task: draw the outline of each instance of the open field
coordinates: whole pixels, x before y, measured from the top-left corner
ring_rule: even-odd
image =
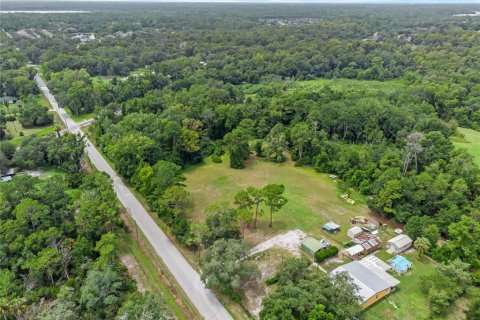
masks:
[[[90,113],[82,114],[78,115],[78,116],[73,114],[69,108],[65,108],[65,110],[76,123],[81,122],[88,119],[92,118],[96,115],[94,113]]]
[[[272,229],[268,227],[269,219],[268,213],[260,217],[255,232],[247,232],[246,237],[250,244],[256,244],[278,233],[294,229],[298,229],[318,237],[326,236],[321,229],[322,225],[331,219],[342,226],[342,231],[329,237],[340,243],[348,241],[346,231],[350,226],[349,217],[361,215],[367,216],[371,214],[366,204],[363,196],[355,192],[351,196],[357,203],[352,206],[340,199],[335,180],[329,178],[327,174],[318,173],[314,169],[305,167],[295,167],[289,162],[278,164],[254,157],[246,162],[246,168],[239,170],[230,168],[228,159],[224,156],[221,164],[214,164],[209,158],[202,164],[188,168],[185,172],[187,178],[186,185],[194,200],[194,207],[190,214],[191,218],[195,220],[205,220],[205,209],[211,204],[219,200],[227,200],[232,202],[236,192],[249,186],[262,187],[269,183],[280,183],[285,185],[285,193],[288,203],[278,212],[274,213]],[[268,208],[263,208],[267,212]]]
[[[455,146],[461,148],[465,148],[474,158],[477,164],[480,166],[480,132],[472,129],[462,128],[458,128],[458,130],[464,137],[453,137],[452,140]]]
[[[284,83],[278,83],[287,85],[289,91],[304,91],[312,92],[320,90],[327,86],[332,90],[365,92],[369,94],[376,94],[380,93],[389,95],[402,91],[408,90],[408,85],[399,80],[380,81],[368,80],[337,79],[321,79],[302,81],[295,81]],[[244,85],[244,92],[248,95],[254,94],[265,85],[262,84],[257,84],[251,85]]]

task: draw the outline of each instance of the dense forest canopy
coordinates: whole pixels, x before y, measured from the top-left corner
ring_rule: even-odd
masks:
[[[252,155],[277,163],[293,160],[296,166],[307,166],[341,177],[343,192],[353,187],[364,195],[371,210],[405,225],[405,232],[415,240],[415,248],[438,261],[443,278],[424,278],[432,314],[441,314],[472,285],[480,282],[480,168],[465,150],[456,149],[451,140],[459,126],[480,130],[480,17],[455,16],[480,9],[478,5],[435,6],[363,5],[168,4],[118,3],[113,11],[109,3],[6,3],[3,9],[84,10],[89,12],[61,14],[3,14],[0,70],[2,95],[14,95],[27,102],[38,91],[32,79],[36,71],[25,64],[36,64],[60,104],[76,115],[95,113],[95,122],[88,130],[91,138],[116,169],[145,200],[183,245],[193,250],[205,249],[205,256],[200,261],[204,281],[236,301],[241,299],[240,284],[258,273],[248,260],[241,259],[247,252],[239,226],[251,225],[256,206],[255,223],[260,202],[268,207],[271,227],[274,213],[288,202],[283,185],[271,184],[238,192],[233,206],[227,201],[213,204],[207,211],[204,224],[187,217],[193,202],[185,187],[184,169],[211,156],[212,162],[229,161],[232,168],[243,169]],[[59,273],[43,270],[29,302],[37,303],[42,297],[71,300],[81,295],[73,310],[111,316],[139,300],[150,303],[148,297],[126,296],[130,287],[117,288],[117,301],[109,310],[89,305],[87,289],[105,277],[122,278],[122,268],[99,268],[103,256],[95,249],[117,223],[115,212],[105,209],[108,220],[92,225],[79,221],[67,222],[54,215],[48,220],[25,220],[23,211],[46,212],[57,203],[43,202],[38,193],[43,181],[25,179],[34,189],[25,192],[26,202],[14,198],[0,209],[5,221],[0,224],[0,236],[21,246],[25,240],[5,228],[12,224],[25,238],[53,228],[74,247],[78,243],[89,263],[84,268],[74,260]],[[329,286],[317,291],[324,277],[308,273],[302,261],[291,261],[303,276],[279,285],[279,290],[266,299],[260,318],[275,318],[279,313],[305,319],[311,315],[343,319],[340,311],[352,317],[357,316],[356,297],[349,297],[344,309],[334,310],[323,304],[334,295]],[[68,136],[26,137],[18,147],[5,143],[0,154],[4,162],[23,168],[54,165],[69,173],[79,173],[84,141]],[[75,211],[86,214],[92,201],[79,202],[91,188],[101,188],[112,208],[111,190],[98,184],[106,178],[97,174],[83,179],[61,204],[70,219]],[[11,247],[2,249],[4,272],[17,286],[21,279],[8,273],[12,269],[27,277],[32,267],[23,263],[23,254]],[[281,299],[302,288],[320,295],[314,302],[305,297],[298,306],[290,306]],[[31,102],[21,115],[26,125],[49,121]],[[78,281],[68,288],[80,289],[80,293],[57,291],[51,288],[68,282],[69,273],[77,275]],[[4,296],[15,297],[26,294],[15,286]],[[232,266],[228,273],[220,274],[219,259]],[[463,278],[462,287],[449,292],[457,277]],[[0,108],[0,129],[9,119]],[[67,181],[51,180],[54,185],[67,185]],[[41,247],[26,258],[43,254]],[[345,281],[345,293],[353,288]],[[44,254],[60,254],[51,250]]]

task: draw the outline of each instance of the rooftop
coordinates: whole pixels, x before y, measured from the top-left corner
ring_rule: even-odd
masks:
[[[393,244],[398,247],[402,247],[406,245],[408,245],[413,242],[411,238],[408,235],[402,234],[393,238],[388,241],[389,244]]]
[[[314,252],[316,252],[322,249],[327,247],[327,245],[323,242],[316,239],[312,237],[307,237],[302,241],[302,245],[306,247],[310,250]]]
[[[363,303],[371,297],[376,294],[400,283],[399,281],[385,272],[379,269],[377,270],[372,270],[358,261],[355,261],[341,266],[332,271],[333,275],[342,272],[347,272],[352,279],[354,284],[358,287],[358,293]],[[389,279],[388,275],[395,280]]]

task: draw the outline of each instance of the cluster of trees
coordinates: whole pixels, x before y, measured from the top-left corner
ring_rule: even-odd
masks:
[[[43,166],[54,166],[68,173],[77,173],[82,171],[82,167],[81,163],[83,156],[83,152],[85,144],[84,139],[70,133],[65,133],[64,135],[58,136],[52,136],[38,137],[34,135],[26,137],[22,142],[18,150],[13,143],[6,141],[1,143],[0,154],[0,171],[12,165],[16,166],[22,169],[36,169]]]
[[[310,261],[305,258],[291,258],[283,262],[276,274],[278,288],[264,299],[262,303],[262,309],[260,313],[260,319],[270,320],[277,319],[286,319],[291,320],[298,319],[319,320],[352,319],[360,316],[361,310],[359,303],[359,298],[356,294],[356,287],[351,278],[346,273],[341,273],[333,276],[325,274],[324,272],[310,268]]]
[[[48,85],[55,95],[60,105],[67,107],[76,115],[92,112],[94,110],[96,102],[92,81],[89,74],[85,70],[66,70],[49,75]]]
[[[1,70],[0,73],[0,79],[2,80],[0,84],[0,96],[9,96],[18,97],[19,99],[23,99],[30,95],[36,95],[39,93],[39,89],[34,79],[36,72],[35,68],[29,67],[25,67],[25,64],[20,66],[11,66],[7,69]]]
[[[428,297],[431,312],[435,315],[441,314],[450,307],[457,298],[465,294],[468,287],[472,282],[472,278],[469,272],[469,265],[457,259],[439,265],[435,274],[421,279],[422,283],[422,288],[424,292]]]
[[[464,126],[478,127],[480,112],[478,107],[479,81],[476,70],[480,68],[478,60],[480,41],[478,34],[478,22],[475,18],[454,17],[453,14],[470,9],[462,6],[433,8],[418,6],[414,13],[407,7],[352,7],[304,6],[294,9],[289,6],[270,6],[241,7],[229,5],[217,6],[186,6],[179,10],[176,6],[164,5],[160,7],[148,7],[148,11],[134,11],[140,8],[123,8],[123,13],[99,12],[95,15],[82,15],[31,17],[21,27],[14,15],[4,16],[5,29],[14,31],[25,27],[50,29],[57,37],[25,40],[17,37],[9,41],[23,50],[31,61],[44,63],[45,74],[61,72],[65,69],[79,70],[83,68],[92,75],[126,76],[131,70],[148,66],[157,74],[168,78],[179,88],[190,87],[202,78],[232,84],[257,83],[271,79],[283,79],[344,78],[382,81],[399,77],[419,85],[417,94],[445,120],[455,118]],[[71,27],[77,32],[95,32],[98,40],[79,45],[71,37]],[[15,50],[7,50],[4,64],[15,64],[19,59]],[[116,31],[133,31],[130,36],[114,36]]]
[[[118,241],[115,231],[120,224],[117,212],[117,202],[108,177],[100,172],[95,174],[76,175],[74,180],[63,176],[41,179],[24,175],[15,177],[11,182],[0,184],[0,312],[5,319],[65,319],[70,320],[115,318],[120,319],[140,319],[142,315],[150,315],[154,314],[163,319],[171,318],[161,299],[150,294],[142,295],[135,292],[135,286],[116,256],[116,245]]]
[[[53,114],[48,112],[48,109],[39,102],[37,97],[31,95],[22,100],[20,104],[20,113],[18,119],[24,128],[29,128],[33,127],[44,126],[52,124],[54,118]]]

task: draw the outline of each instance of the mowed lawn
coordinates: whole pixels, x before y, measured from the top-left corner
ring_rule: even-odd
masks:
[[[465,148],[474,158],[477,164],[480,166],[480,132],[472,129],[462,128],[458,128],[458,131],[465,137],[463,138],[457,137],[453,137],[452,139],[455,146],[461,148]]]
[[[427,297],[423,292],[421,278],[430,275],[435,274],[435,264],[429,257],[423,257],[421,262],[419,262],[415,253],[407,253],[405,256],[412,262],[413,268],[404,275],[399,275],[396,273],[391,273],[401,282],[397,287],[396,291],[382,300],[373,305],[364,312],[362,319],[369,320],[382,320],[386,319],[397,320],[420,320],[429,319],[429,305]],[[384,251],[382,251],[376,255],[383,260],[386,261],[392,257]]]
[[[341,225],[343,231],[332,237],[340,243],[347,241],[346,231],[350,226],[349,217],[361,215],[368,216],[369,211],[362,196],[355,192],[351,197],[357,202],[354,206],[345,203],[339,196],[340,192],[336,186],[336,182],[325,174],[318,173],[312,168],[295,167],[289,162],[278,164],[254,157],[248,160],[244,169],[230,169],[228,159],[223,156],[223,163],[217,164],[208,159],[202,164],[190,167],[185,172],[187,189],[192,195],[194,202],[194,207],[189,217],[202,222],[205,218],[205,209],[214,202],[220,200],[228,200],[233,204],[234,196],[240,189],[245,189],[249,186],[262,187],[270,183],[279,183],[285,185],[285,193],[288,203],[278,212],[274,213],[272,229],[268,227],[269,219],[268,208],[264,207],[265,215],[259,218],[257,229],[252,237],[247,237],[250,241],[255,243],[280,232],[297,228],[319,237],[325,235],[321,229],[322,225],[331,219]]]

